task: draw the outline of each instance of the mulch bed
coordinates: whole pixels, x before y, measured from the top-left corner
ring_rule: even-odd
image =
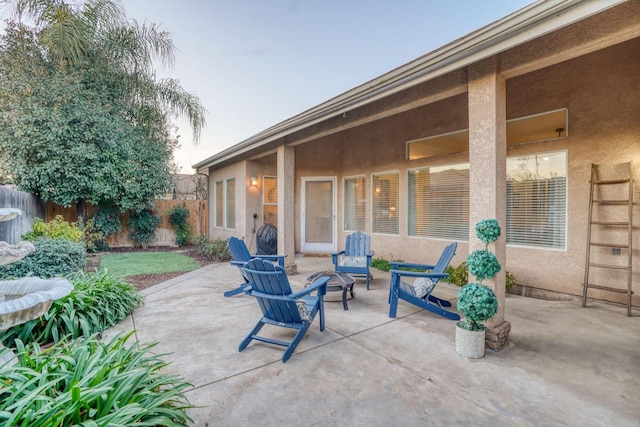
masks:
[[[129,247],[115,248],[111,248],[110,253],[137,252],[178,252],[190,257],[197,261],[201,267],[212,263],[212,261],[198,252],[195,246],[186,246],[182,247],[151,247],[146,249]],[[124,280],[132,285],[138,290],[142,290],[186,273],[184,272],[174,272],[172,273],[149,274],[133,276],[127,276]],[[88,254],[87,259],[87,271],[93,272],[99,265],[100,257],[103,253]]]

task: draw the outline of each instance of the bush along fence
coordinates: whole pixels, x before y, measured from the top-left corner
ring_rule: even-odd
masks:
[[[148,246],[176,246],[178,239],[182,244],[191,243],[183,241],[184,234],[176,236],[176,232],[181,233],[188,227],[191,237],[207,234],[207,200],[156,200],[150,213],[159,219],[155,222],[155,237],[147,238],[144,227],[139,227],[134,230],[130,229],[130,220],[131,214],[127,212],[119,214],[115,212],[110,214],[101,211],[98,207],[90,205],[82,206],[88,218],[94,217],[95,223],[102,221],[107,224],[101,224],[101,228],[107,226],[111,232],[106,241],[108,247],[132,247],[141,245]],[[78,216],[76,207],[67,208],[48,202],[46,205],[44,221],[48,222],[54,220],[58,215],[68,222],[78,222]],[[185,221],[182,229],[178,230],[171,223],[171,214],[177,210],[186,209]],[[134,224],[145,226],[147,223],[135,219]],[[116,219],[108,220],[111,215],[117,215]],[[142,241],[133,241],[142,236]]]

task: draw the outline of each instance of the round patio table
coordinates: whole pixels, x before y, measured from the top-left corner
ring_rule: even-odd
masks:
[[[315,273],[308,277],[306,286],[309,286],[312,282],[321,277],[330,277],[330,279],[327,283],[327,291],[342,291],[342,301],[344,310],[348,310],[347,299],[347,291],[350,293],[351,299],[355,298],[355,294],[353,290],[353,286],[356,279],[346,273],[331,271],[324,271]]]

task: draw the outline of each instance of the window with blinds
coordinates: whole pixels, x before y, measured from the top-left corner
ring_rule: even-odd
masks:
[[[507,213],[506,236],[507,244],[548,248],[564,249],[566,244],[567,189],[567,152],[553,152],[507,158]],[[432,168],[426,168],[410,170],[408,174],[408,235],[413,236],[468,241],[469,227],[469,163]]]
[[[235,180],[234,178],[226,180],[225,203],[225,228],[230,229],[235,229]]]
[[[215,226],[220,228],[224,228],[224,181],[217,181],[215,184]]]
[[[373,195],[372,230],[375,233],[392,234],[399,234],[399,173],[390,173],[386,174],[373,175],[372,182]]]
[[[344,178],[344,231],[365,231],[365,226],[366,199],[365,196],[365,178],[363,177]]]
[[[468,240],[469,230],[469,163],[411,170],[408,174],[408,235],[412,236],[447,239],[452,240]]]
[[[507,243],[541,247],[564,249],[566,244],[567,178],[567,159],[566,152],[554,152],[511,158],[507,158]]]

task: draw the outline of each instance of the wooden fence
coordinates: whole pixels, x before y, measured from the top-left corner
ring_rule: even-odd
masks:
[[[16,244],[21,240],[21,236],[32,229],[32,221],[34,217],[44,218],[45,214],[45,204],[37,197],[31,194],[4,187],[0,187],[0,208],[17,208],[21,210],[23,214],[10,221],[0,222],[0,241],[4,241],[12,244]]]
[[[169,213],[174,207],[184,204],[189,211],[188,222],[191,226],[192,234],[194,238],[202,234],[207,235],[207,200],[156,200],[154,203],[162,220],[156,227],[156,241],[151,243],[150,246],[175,246],[175,231],[168,221]],[[119,217],[123,227],[123,231],[110,236],[107,241],[110,247],[133,247],[134,243],[129,237],[129,229],[128,225],[129,213],[124,213]],[[79,214],[76,208],[64,208],[49,201],[46,205],[45,222],[49,222],[59,214],[68,222],[77,222]],[[87,205],[82,209],[86,209],[86,214],[89,218],[97,211],[97,207],[91,205]]]

